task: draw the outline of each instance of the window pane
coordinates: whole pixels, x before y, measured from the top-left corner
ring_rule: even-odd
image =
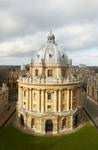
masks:
[[[48,93],[48,100],[51,100],[51,93]]]
[[[38,76],[38,69],[35,69],[35,76]]]
[[[51,77],[52,75],[52,69],[49,69],[48,72],[48,77]]]

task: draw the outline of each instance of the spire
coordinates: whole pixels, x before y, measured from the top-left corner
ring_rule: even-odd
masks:
[[[47,38],[49,43],[55,43],[55,37],[53,33],[52,34],[52,30],[50,30],[50,32]]]
[[[3,83],[2,86],[2,90],[8,89],[7,88],[6,83]]]

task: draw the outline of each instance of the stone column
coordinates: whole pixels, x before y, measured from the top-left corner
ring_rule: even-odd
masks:
[[[46,90],[44,97],[44,103],[45,107],[44,111],[47,112],[48,111],[47,106],[47,92]]]
[[[67,111],[69,111],[69,89],[67,89]]]
[[[69,89],[69,111],[71,108],[71,89]]]
[[[44,103],[45,99],[44,101],[45,97],[45,91],[43,90],[41,90],[41,111],[43,114],[45,107],[45,101]]]
[[[26,125],[29,130],[31,127],[31,116],[27,114],[26,115],[27,119],[26,117]]]
[[[23,107],[23,87],[21,87],[21,107]]]
[[[59,90],[58,103],[59,101],[58,108],[58,112],[61,112],[61,90]]]
[[[73,105],[72,107],[73,103],[73,90],[71,88],[71,93],[70,91],[71,97],[70,95],[71,99],[70,106],[71,104],[70,108],[72,110]]]
[[[26,110],[30,109],[29,108],[29,89],[27,90],[26,103]]]
[[[18,100],[19,108],[23,107],[22,106],[22,89],[19,85],[18,90]]]
[[[31,106],[31,111],[33,111],[33,99],[34,97],[33,92],[33,88],[31,93],[32,95]]]
[[[58,91],[55,91],[55,95],[54,104],[54,111],[57,112],[57,103],[58,97],[57,96],[58,92],[57,94]]]
[[[58,123],[56,118],[54,121],[53,119],[53,132],[55,135],[58,131]]]
[[[32,101],[32,91],[33,90],[29,89],[29,101],[28,99],[29,105],[29,111],[31,111],[31,107],[32,103],[31,105]]]
[[[41,109],[41,90],[39,90],[39,103],[38,101],[39,105],[38,110],[40,113]]]

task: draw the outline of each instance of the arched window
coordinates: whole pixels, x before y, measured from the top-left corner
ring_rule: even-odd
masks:
[[[35,127],[34,126],[34,119],[32,119],[31,122],[31,128]]]
[[[35,69],[35,76],[38,76],[38,69]]]
[[[94,87],[92,87],[92,96],[94,96]]]
[[[24,126],[24,118],[22,114],[20,116],[20,122],[21,126]]]
[[[62,128],[63,130],[66,126],[66,119],[65,117],[62,121]]]

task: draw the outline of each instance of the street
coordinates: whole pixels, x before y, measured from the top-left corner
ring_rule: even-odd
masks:
[[[82,103],[84,108],[90,117],[93,122],[98,129],[98,105],[92,101],[85,97],[85,98],[82,99]]]
[[[0,127],[3,127],[5,123],[9,120],[10,117],[14,112],[16,108],[16,102],[12,102],[14,103],[10,103],[9,107],[4,110],[0,115]]]

